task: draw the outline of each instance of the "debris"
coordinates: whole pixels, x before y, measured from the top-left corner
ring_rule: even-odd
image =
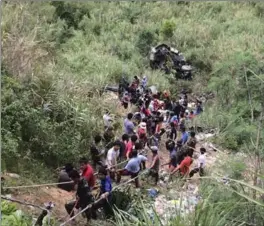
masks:
[[[210,138],[216,135],[214,133],[210,133],[206,134],[204,133],[200,133],[196,135],[197,140],[200,141]]]
[[[191,73],[193,69],[191,65],[187,62],[182,54],[177,50],[168,46],[169,45],[163,44],[158,45],[158,46],[151,48],[150,55],[149,60],[150,58],[150,67],[153,69],[159,69],[163,70],[167,74],[171,74],[169,73],[174,72],[175,79],[176,78],[190,80],[192,79],[192,73]]]
[[[155,198],[157,196],[158,192],[158,190],[153,188],[149,189],[148,188],[148,193],[151,198]]]
[[[16,178],[17,179],[21,177],[17,174],[13,173],[7,173],[6,175],[12,178]]]

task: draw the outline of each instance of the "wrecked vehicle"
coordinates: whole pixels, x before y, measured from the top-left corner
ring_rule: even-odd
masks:
[[[181,52],[180,52],[176,49],[172,48],[169,46],[165,44],[161,44],[154,47],[152,48],[150,52],[150,66],[153,70],[158,69],[165,71],[166,74],[170,74],[173,73],[176,79],[192,80],[192,73],[193,69],[191,65],[187,62]]]

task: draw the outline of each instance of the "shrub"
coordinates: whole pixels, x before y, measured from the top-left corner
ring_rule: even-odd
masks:
[[[166,22],[165,20],[161,28],[161,32],[164,36],[167,39],[172,37],[175,29],[176,24],[172,21],[170,21],[166,20]]]
[[[156,39],[154,32],[153,32],[150,30],[144,30],[142,31],[141,31],[138,37],[138,39],[136,45],[140,53],[144,56],[146,56],[149,52],[151,47],[154,43]]]

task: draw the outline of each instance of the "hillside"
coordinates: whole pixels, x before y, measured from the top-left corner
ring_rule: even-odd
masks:
[[[2,3],[2,31],[1,100],[2,104],[1,121],[2,150],[1,167],[2,173],[8,172],[19,174],[21,179],[8,182],[6,186],[56,182],[58,168],[69,162],[77,163],[81,156],[89,156],[89,150],[94,134],[103,132],[103,114],[107,108],[116,118],[114,126],[116,138],[123,134],[122,119],[128,112],[120,108],[114,95],[108,94],[101,95],[101,89],[107,85],[117,85],[122,76],[126,76],[131,81],[135,75],[141,76],[147,75],[149,85],[156,85],[159,90],[168,90],[175,99],[184,87],[195,97],[209,92],[214,94],[214,98],[207,101],[203,113],[195,121],[195,125],[201,127],[206,131],[215,130],[218,134],[205,142],[211,142],[219,149],[208,173],[208,178],[199,182],[199,191],[204,201],[200,203],[195,212],[184,217],[176,213],[171,225],[204,225],[208,226],[223,225],[263,225],[263,176],[264,132],[263,125],[264,103],[264,3],[196,2],[116,2],[88,3],[58,2],[42,3]],[[177,80],[172,76],[158,70],[151,70],[149,63],[149,50],[160,43],[165,43],[179,50],[194,67],[194,77],[192,81]],[[215,178],[225,176],[231,178],[230,186],[226,188]],[[125,218],[116,220],[114,225],[136,225]],[[148,225],[147,215],[137,213],[134,218],[145,219],[140,225]],[[217,156],[221,150],[228,153],[228,157]],[[31,193],[31,189],[20,192]],[[10,191],[16,196],[16,191]],[[154,225],[161,225],[159,221]],[[34,195],[39,198],[40,194]]]

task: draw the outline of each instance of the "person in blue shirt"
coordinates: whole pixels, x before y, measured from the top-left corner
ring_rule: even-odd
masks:
[[[173,122],[173,123],[178,124],[178,116],[176,115],[174,115],[174,113],[171,114],[170,123]]]
[[[182,144],[185,144],[188,140],[189,135],[188,134],[186,131],[185,127],[183,127],[182,129],[181,127],[182,137],[181,138]]]
[[[99,201],[95,202],[92,206],[91,208],[93,213],[96,212],[97,209],[102,208],[103,208],[105,213],[106,217],[109,217],[113,215],[112,204],[112,194],[111,196],[112,189],[112,185],[110,177],[107,175],[107,171],[105,167],[100,167],[99,171],[98,172],[98,176],[100,180],[100,197]]]
[[[137,176],[138,176],[140,169],[141,160],[138,157],[138,151],[134,149],[131,153],[131,158],[128,162],[124,169],[118,170],[117,173],[117,182],[118,184],[121,180],[121,176],[125,176],[130,175],[132,180],[134,178],[135,178],[135,182],[136,188],[139,188],[139,181]]]

